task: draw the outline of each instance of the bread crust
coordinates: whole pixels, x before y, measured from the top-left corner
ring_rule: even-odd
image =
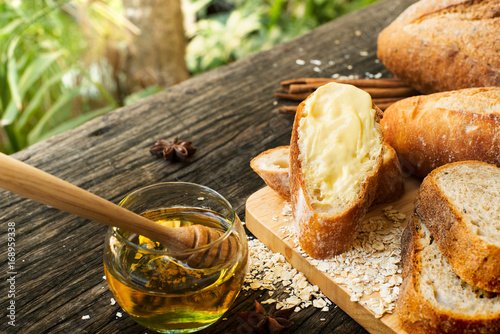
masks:
[[[464,215],[443,192],[442,188],[436,183],[435,174],[447,169],[448,165],[439,168],[430,173],[423,181],[415,201],[415,211],[426,225],[435,239],[441,251],[449,260],[451,266],[458,276],[468,283],[488,291],[500,293],[500,247],[486,242],[470,230],[465,221]],[[452,165],[465,164],[484,165],[488,166],[488,164],[475,161],[456,162]]]
[[[396,304],[396,312],[404,328],[410,333],[454,333],[458,334],[475,333],[500,333],[500,319],[498,314],[487,314],[482,317],[474,317],[456,314],[437,309],[433,304],[420,293],[419,284],[423,264],[420,253],[425,245],[420,242],[420,220],[417,215],[412,215],[403,233],[401,241],[402,250],[403,278],[399,297]]]
[[[386,143],[384,143],[383,163],[380,169],[378,184],[374,200],[371,205],[375,205],[393,202],[401,198],[404,193],[404,185],[402,169],[395,150]],[[270,149],[263,152],[250,161],[251,167],[277,195],[288,201],[290,200],[290,189],[289,168],[271,169],[262,167],[264,163],[262,160],[271,159],[273,155],[281,156],[286,150],[286,155],[289,156],[290,146],[281,146],[276,148]]]
[[[286,200],[290,200],[289,171],[289,167],[276,169],[262,168],[262,164],[268,159],[272,159],[275,156],[280,156],[284,155],[289,156],[289,146],[280,146],[263,152],[250,161],[250,167],[262,178],[267,185],[281,197]]]
[[[298,128],[301,119],[304,115],[305,99],[299,106],[296,113],[293,127],[290,148],[290,181],[291,201],[294,217],[295,227],[301,248],[309,255],[316,259],[327,259],[346,251],[357,236],[361,222],[368,208],[374,200],[378,183],[379,173],[383,158],[381,153],[374,169],[365,178],[362,184],[362,190],[358,195],[358,200],[344,211],[337,214],[321,213],[316,211],[311,204],[311,199],[306,189],[306,181],[302,171],[302,164],[299,158],[300,150],[298,144]],[[382,137],[379,121],[382,111],[374,105],[372,106],[376,111],[376,125]]]
[[[500,45],[500,0],[422,0],[409,7],[394,21],[379,34],[377,56],[391,73],[423,93],[431,93],[473,87],[500,86],[500,58],[498,52]]]
[[[385,112],[381,123],[386,141],[397,151],[403,170],[424,178],[432,170],[447,163],[458,161],[473,160],[483,161],[500,166],[500,87],[489,87],[487,88],[472,88],[421,96],[410,97],[392,104]]]
[[[378,183],[374,200],[371,205],[374,205],[393,202],[401,198],[405,190],[402,169],[395,150],[391,146],[384,142],[384,148],[383,161],[380,172]]]

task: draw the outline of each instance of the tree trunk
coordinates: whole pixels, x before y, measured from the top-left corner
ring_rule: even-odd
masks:
[[[140,35],[134,37],[129,45],[125,63],[126,87],[130,93],[152,85],[159,85],[163,87],[167,87],[183,81],[189,77],[185,59],[186,41],[180,0],[122,0],[126,17],[140,29]]]

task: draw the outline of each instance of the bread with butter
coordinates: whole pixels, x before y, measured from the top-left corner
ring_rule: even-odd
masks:
[[[330,258],[347,250],[358,233],[359,226],[368,208],[374,199],[383,158],[383,137],[379,122],[382,113],[372,102],[370,95],[360,89],[350,85],[334,83],[330,83],[320,87],[299,105],[295,116],[290,147],[290,184],[291,200],[296,232],[301,248],[313,258],[322,259]]]
[[[281,146],[263,152],[251,160],[250,166],[276,194],[288,201],[290,200],[289,171],[289,146]],[[384,143],[383,162],[380,171],[379,180],[374,200],[372,205],[393,202],[401,198],[404,192],[404,185],[402,169],[395,150],[386,143]]]

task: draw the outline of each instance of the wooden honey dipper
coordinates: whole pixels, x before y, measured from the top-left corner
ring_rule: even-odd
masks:
[[[141,216],[43,171],[6,155],[0,152],[0,187],[16,194],[87,219],[126,230],[147,237],[152,240],[159,241],[170,250],[177,251],[188,251],[192,249],[202,247],[217,240],[224,232],[207,226],[199,225],[193,225],[182,227],[169,227],[158,224],[153,221]],[[227,262],[232,262],[239,247],[239,243],[234,235],[229,235],[216,246],[209,247],[205,250],[194,252],[188,256],[184,256],[181,260],[193,268],[203,268],[221,265]]]

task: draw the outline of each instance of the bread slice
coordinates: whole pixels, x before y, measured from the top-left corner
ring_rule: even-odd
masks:
[[[289,171],[289,146],[280,146],[263,152],[250,161],[250,167],[263,179],[266,184],[280,196],[286,200],[290,200]]]
[[[495,164],[500,167],[500,87],[487,87],[483,88],[472,88],[407,98],[399,101],[390,106],[384,113],[381,123],[386,141],[395,149],[400,159],[403,169],[420,177],[424,177],[434,169],[445,164],[457,161],[476,160]]]
[[[454,271],[465,281],[473,285],[489,291],[500,293],[500,168],[486,163],[475,161],[468,161],[448,164],[433,171],[424,179],[415,202],[415,210],[430,230],[442,252],[449,260]]]
[[[285,200],[290,200],[289,173],[289,146],[281,146],[263,152],[250,161],[251,167],[264,181],[269,187]],[[383,162],[380,171],[379,180],[374,200],[372,205],[393,202],[399,199],[404,193],[404,184],[402,170],[395,150],[384,142]]]
[[[474,87],[493,86],[500,86],[500,59],[499,55],[500,45],[500,29],[499,0],[483,0],[479,1],[463,0],[421,0],[410,6],[395,20],[379,34],[377,42],[377,56],[391,73],[423,93],[430,93]]]
[[[441,252],[430,232],[417,215],[413,215],[403,233],[401,242],[402,246],[403,280],[399,297],[396,303],[396,312],[404,328],[410,333],[500,333],[500,295],[486,291],[471,285],[461,279],[452,269],[447,258]]]
[[[381,111],[373,104],[369,94],[351,85],[330,83],[320,87],[299,105],[295,116],[290,147],[290,181],[291,201],[296,231],[301,248],[313,258],[322,259],[329,258],[346,251],[356,236],[362,219],[374,199],[383,158],[383,137],[379,122]]]
[[[383,157],[383,162],[381,168],[377,187],[374,200],[371,205],[375,205],[393,202],[401,198],[405,191],[402,168],[395,150],[391,146],[384,142]]]

